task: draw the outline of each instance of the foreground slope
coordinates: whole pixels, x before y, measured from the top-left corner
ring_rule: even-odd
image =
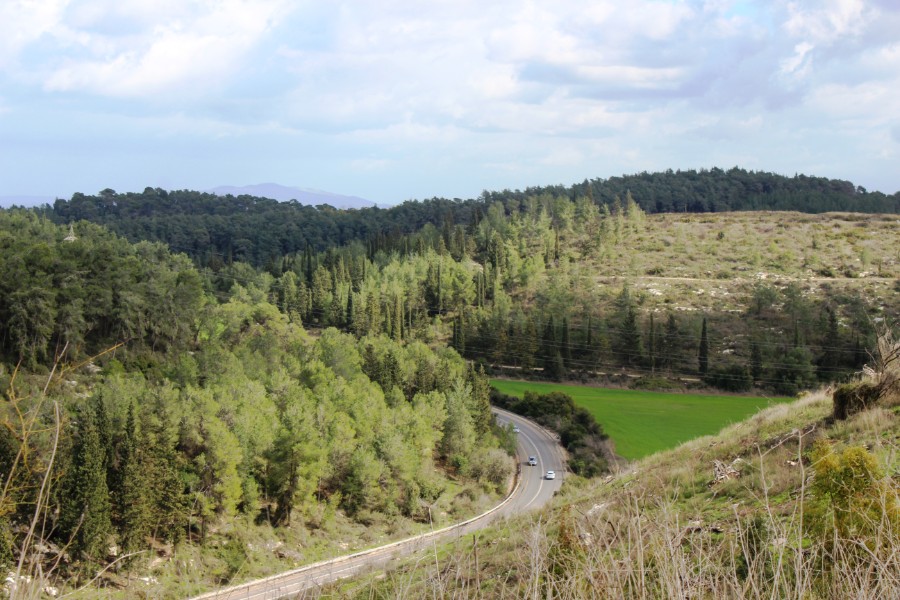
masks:
[[[630,470],[601,480],[584,481],[570,478],[554,507],[536,515],[523,516],[420,562],[400,567],[382,579],[357,582],[340,590],[344,597],[553,598],[731,598],[794,597],[817,598],[886,598],[900,595],[900,566],[898,562],[897,457],[900,411],[897,406],[878,406],[844,421],[832,422],[830,392],[821,391],[789,404],[771,407],[715,436],[701,438],[637,463]]]

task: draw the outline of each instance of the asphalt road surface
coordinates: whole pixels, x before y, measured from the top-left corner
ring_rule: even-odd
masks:
[[[324,561],[251,582],[207,593],[190,600],[271,600],[304,596],[303,592],[345,578],[383,568],[392,560],[445,541],[470,534],[500,519],[536,509],[547,503],[560,488],[565,474],[565,455],[556,438],[538,425],[520,416],[495,408],[498,422],[504,424],[511,423],[519,428],[517,457],[520,467],[520,473],[512,492],[500,505],[483,514],[463,523],[376,548]],[[546,480],[546,474],[550,469],[556,473],[556,480]],[[526,463],[531,455],[537,459],[537,466],[530,466]]]

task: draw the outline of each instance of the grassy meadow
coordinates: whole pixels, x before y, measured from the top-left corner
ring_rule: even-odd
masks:
[[[556,391],[570,395],[578,406],[587,407],[613,441],[616,453],[629,460],[639,459],[659,451],[672,448],[681,443],[703,435],[715,434],[728,424],[740,421],[768,406],[791,401],[791,398],[774,398],[654,392],[535,382],[492,379],[491,384],[504,394],[522,397],[527,390],[543,394]]]

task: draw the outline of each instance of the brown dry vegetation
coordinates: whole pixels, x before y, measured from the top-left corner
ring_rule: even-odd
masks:
[[[629,236],[627,247],[613,249],[599,267],[601,276],[640,277],[646,276],[732,280],[755,279],[762,277],[819,278],[831,279],[879,277],[892,278],[897,276],[900,263],[900,218],[896,215],[868,215],[845,213],[808,214],[789,212],[734,212],[715,214],[661,214],[645,216],[645,226]]]

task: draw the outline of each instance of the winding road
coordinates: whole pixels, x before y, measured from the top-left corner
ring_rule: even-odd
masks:
[[[497,520],[539,508],[548,502],[559,489],[565,476],[565,453],[554,436],[533,422],[512,413],[495,408],[496,419],[502,424],[511,423],[519,428],[517,451],[520,471],[513,490],[502,503],[483,514],[462,523],[379,547],[305,566],[265,578],[226,588],[219,589],[190,599],[193,600],[273,600],[291,597],[304,591],[361,573],[383,568],[392,560],[444,541],[472,533],[485,527]],[[556,479],[548,481],[545,477],[547,470],[556,471]],[[537,466],[528,466],[527,461],[531,455],[537,459]]]

